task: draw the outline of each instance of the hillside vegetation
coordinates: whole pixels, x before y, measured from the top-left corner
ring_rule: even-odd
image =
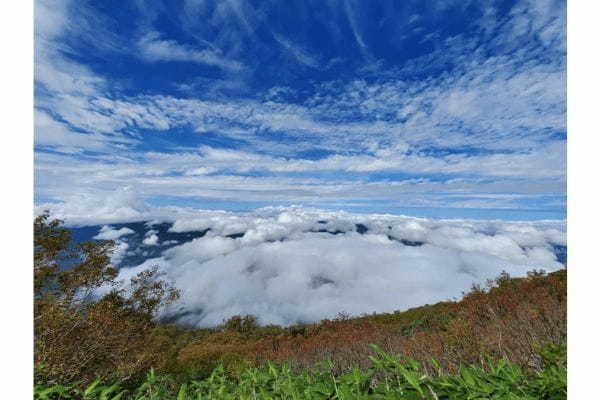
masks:
[[[556,399],[566,397],[566,269],[550,274],[534,270],[526,278],[511,278],[505,273],[484,287],[475,286],[458,301],[450,301],[392,313],[367,315],[354,318],[341,314],[336,319],[289,327],[260,326],[254,316],[235,316],[214,329],[194,329],[160,323],[154,318],[159,308],[177,299],[179,291],[160,280],[156,270],[142,272],[130,282],[132,290],[125,290],[116,283],[117,272],[109,263],[113,243],[108,241],[72,244],[69,229],[43,215],[35,219],[34,288],[36,398],[147,399],[296,398],[335,399],[384,398],[413,399],[473,398]],[[93,294],[98,287],[113,287],[100,297]]]

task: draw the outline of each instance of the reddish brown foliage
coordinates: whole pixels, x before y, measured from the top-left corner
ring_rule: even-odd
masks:
[[[297,367],[305,367],[329,359],[335,362],[340,371],[355,365],[366,366],[372,351],[367,345],[374,342],[387,352],[405,355],[428,364],[431,358],[436,358],[446,370],[456,370],[460,364],[481,363],[485,354],[497,358],[506,358],[525,367],[540,368],[542,364],[536,352],[543,343],[566,343],[566,269],[548,276],[536,272],[525,279],[513,279],[503,276],[491,283],[487,291],[475,286],[461,301],[420,308],[420,313],[412,312],[413,321],[405,319],[403,313],[367,317],[348,321],[329,321],[306,327],[303,333],[298,335],[284,334],[259,341],[254,347],[258,360],[292,361]]]

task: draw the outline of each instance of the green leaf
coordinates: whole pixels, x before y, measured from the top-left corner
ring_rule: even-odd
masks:
[[[475,386],[476,384],[475,380],[467,368],[462,368],[461,371],[461,375],[466,383],[470,386]]]
[[[96,387],[102,382],[98,379],[91,384],[87,387],[83,394],[84,398],[86,398],[92,394],[93,394],[96,388]]]
[[[184,383],[180,388],[177,396],[177,400],[185,400],[185,399],[187,396],[187,384]]]

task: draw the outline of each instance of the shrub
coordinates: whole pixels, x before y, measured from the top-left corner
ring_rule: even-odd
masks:
[[[55,220],[50,221],[47,212],[34,220],[34,366],[44,366],[39,371],[46,381],[65,384],[77,381],[90,382],[97,378],[117,378],[128,380],[139,376],[152,365],[161,364],[167,345],[155,335],[156,324],[153,318],[157,310],[178,297],[178,292],[165,282],[157,279],[157,270],[153,269],[142,272],[132,279],[128,290],[121,288],[116,281],[117,271],[110,263],[110,255],[115,243],[107,241],[72,244],[69,230],[63,227],[61,221]],[[108,288],[108,293],[99,296],[96,290],[102,287]]]
[[[302,334],[297,334],[298,328],[287,330],[282,334],[259,341],[255,347],[259,360],[287,361],[297,368],[305,368],[327,360],[334,360],[339,373],[349,370],[354,364],[364,367],[368,356],[373,355],[368,343],[374,343],[389,352],[405,355],[421,362],[426,370],[436,369],[428,361],[433,357],[438,359],[443,370],[454,373],[464,364],[483,364],[487,354],[497,360],[505,358],[524,368],[542,370],[542,360],[537,350],[547,343],[558,345],[566,343],[566,269],[548,275],[537,271],[525,278],[514,279],[504,274],[484,288],[474,287],[461,301],[452,303],[447,302],[396,313],[367,316],[355,319],[322,322],[302,327]]]

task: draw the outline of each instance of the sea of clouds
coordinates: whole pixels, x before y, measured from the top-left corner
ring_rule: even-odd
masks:
[[[129,244],[133,229],[104,225],[95,237],[115,239],[118,245],[112,261],[118,264],[130,253],[154,249],[154,256],[137,265],[121,265],[120,278],[126,280],[146,268],[158,266],[162,278],[172,282],[183,293],[179,301],[162,312],[162,317],[178,323],[200,327],[215,326],[232,316],[251,314],[259,318],[260,323],[287,325],[336,317],[341,312],[353,315],[377,312],[388,312],[458,298],[475,283],[483,283],[505,271],[514,276],[523,276],[532,269],[557,270],[565,266],[557,259],[556,247],[566,246],[565,221],[545,221],[525,222],[427,219],[402,216],[353,214],[294,207],[269,207],[246,213],[215,211],[193,211],[173,217],[169,222],[168,233],[173,234],[195,233],[199,237],[183,242],[163,241],[156,226],[164,221],[156,220],[144,223],[143,241],[135,248]]]

